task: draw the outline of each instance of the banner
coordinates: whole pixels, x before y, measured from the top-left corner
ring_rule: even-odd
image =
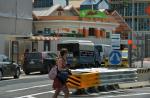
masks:
[[[107,18],[107,14],[106,16],[105,12],[102,12],[97,10],[93,10],[89,9],[90,10],[80,10],[80,17],[84,17],[93,18]]]

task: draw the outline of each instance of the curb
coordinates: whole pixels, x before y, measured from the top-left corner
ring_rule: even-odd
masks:
[[[140,82],[128,83],[118,84],[120,89],[134,88],[142,87],[149,86],[150,86],[150,81],[144,81]]]

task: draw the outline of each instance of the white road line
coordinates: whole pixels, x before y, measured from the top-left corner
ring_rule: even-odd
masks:
[[[123,95],[111,96],[99,97],[100,98],[116,98],[125,97],[133,96],[137,96],[141,95],[139,96],[145,95],[149,95],[150,93],[138,93],[136,94],[131,94]]]
[[[33,97],[33,96],[45,94],[52,92],[54,92],[54,90],[45,92],[37,93],[34,94],[28,95],[17,97],[14,98],[35,98],[37,97]]]
[[[25,90],[34,88],[38,88],[48,86],[53,84],[47,84],[45,85],[41,85],[35,86],[24,88],[12,90],[5,91],[8,92],[13,92]]]
[[[115,95],[113,96],[114,95],[110,96],[98,97],[99,98],[118,98],[123,97],[136,96],[149,95],[150,93],[138,93],[136,94],[121,95],[117,95],[117,96]],[[53,93],[55,91],[53,90],[51,91],[50,91],[38,93],[28,95],[17,97],[14,98],[37,98],[33,96],[35,96],[49,93]],[[78,95],[78,97],[79,97],[79,96]]]

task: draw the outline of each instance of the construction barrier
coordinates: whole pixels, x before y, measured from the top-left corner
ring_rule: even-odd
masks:
[[[137,68],[136,71],[137,69],[136,73],[137,71],[137,82],[131,83],[127,83],[119,84],[119,88],[135,88],[139,87],[150,86],[150,68]]]
[[[107,91],[113,89],[119,89],[118,84],[123,83],[129,83],[137,81],[137,70],[133,69],[115,69],[99,68],[93,68],[91,69],[81,69],[73,70],[74,74],[69,77],[67,83],[68,87],[72,89],[76,89],[75,95],[76,94],[87,94],[95,92],[99,92],[99,91],[103,90]]]
[[[137,71],[138,74],[149,73],[150,72],[150,68],[138,68]]]
[[[150,81],[150,68],[138,68],[137,71],[137,75],[138,79],[136,80],[141,81]]]
[[[67,81],[67,85],[69,88],[73,88],[77,89],[86,88],[94,86],[98,86],[100,84],[99,81],[99,74],[97,73],[84,73],[80,74],[74,74],[70,76],[69,77]]]

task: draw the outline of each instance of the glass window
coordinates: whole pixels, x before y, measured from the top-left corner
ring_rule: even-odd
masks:
[[[42,58],[42,54],[37,52],[35,53],[30,53],[27,55],[27,59],[41,59]]]
[[[139,31],[146,31],[150,30],[150,19],[146,18],[143,18],[139,19],[139,25],[138,23],[139,29]]]
[[[36,52],[38,48],[38,42],[37,41],[33,41],[32,44],[32,52]]]
[[[50,41],[49,40],[45,40],[44,43],[44,51],[50,51]]]
[[[106,38],[110,38],[110,32],[106,32]]]
[[[34,0],[34,5],[33,3],[34,8],[47,7],[51,7],[53,4],[53,0]]]
[[[89,36],[94,36],[95,30],[95,28],[89,28]]]

